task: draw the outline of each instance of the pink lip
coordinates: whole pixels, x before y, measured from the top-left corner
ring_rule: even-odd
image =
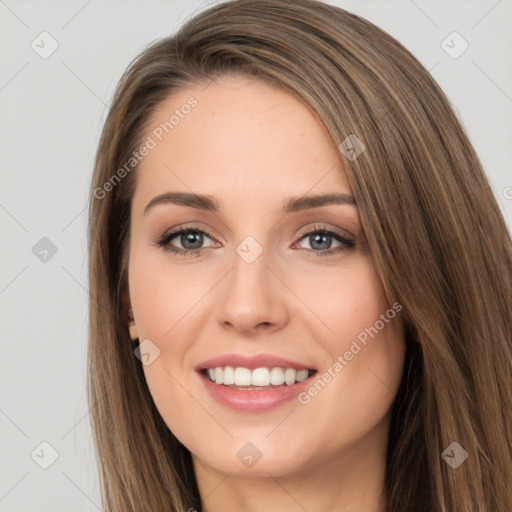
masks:
[[[247,356],[239,354],[225,354],[204,361],[196,366],[195,370],[200,371],[204,369],[210,368],[227,366],[238,367],[244,367],[249,369],[253,369],[263,367],[271,368],[276,367],[292,368],[297,370],[304,369],[317,369],[312,366],[305,365],[297,362],[268,354],[260,354],[253,356]]]
[[[277,407],[295,398],[309,385],[316,372],[303,381],[292,385],[283,385],[261,390],[237,389],[222,385],[218,385],[209,379],[204,370],[209,368],[229,366],[253,369],[263,367],[272,368],[276,367],[291,368],[298,370],[305,369],[317,370],[312,366],[303,364],[298,362],[268,354],[260,354],[253,356],[246,356],[239,354],[226,354],[209,359],[197,365],[195,369],[211,397],[221,404],[237,411],[244,412],[260,412]]]
[[[250,390],[236,389],[214,383],[205,375],[204,371],[198,370],[198,375],[212,398],[222,405],[240,412],[247,412],[254,413],[269,410],[284,404],[289,401],[295,398],[310,385],[317,372],[312,375],[303,381],[290,385],[282,384],[284,385],[268,389],[254,390]]]

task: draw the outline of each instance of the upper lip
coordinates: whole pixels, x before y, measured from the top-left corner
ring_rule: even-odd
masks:
[[[253,369],[263,367],[272,368],[277,367],[292,368],[297,370],[306,369],[315,369],[314,367],[284,358],[269,354],[259,354],[251,356],[239,354],[225,354],[204,361],[195,366],[195,370],[198,371],[209,368],[229,366],[236,367],[244,367],[249,369]]]

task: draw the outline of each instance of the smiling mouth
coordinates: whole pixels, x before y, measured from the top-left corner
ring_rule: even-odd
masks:
[[[225,367],[205,368],[200,373],[211,382],[217,385],[238,390],[264,390],[290,386],[302,382],[316,374],[318,370],[308,369],[296,370],[292,368],[274,367],[264,367],[253,369],[239,367],[223,366]]]

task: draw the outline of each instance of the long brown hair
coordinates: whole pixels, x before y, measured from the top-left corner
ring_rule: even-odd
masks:
[[[168,95],[191,84],[204,83],[228,73],[243,73],[284,89],[303,101],[322,120],[336,146],[353,134],[365,144],[365,151],[357,158],[347,158],[340,152],[357,204],[373,260],[389,299],[401,303],[406,327],[407,357],[401,385],[393,406],[385,486],[388,512],[510,512],[512,505],[512,242],[507,227],[477,156],[446,97],[422,65],[395,39],[369,22],[342,9],[313,0],[237,0],[220,3],[194,16],[174,35],[151,44],[131,64],[119,82],[99,143],[91,189],[89,231],[90,316],[88,386],[93,433],[99,464],[104,511],[201,511],[201,503],[189,451],[174,437],[158,413],[147,388],[140,361],[134,355],[121,298],[126,291],[131,199],[138,167],[117,172],[140,146],[150,117]],[[457,468],[450,467],[441,454],[456,441],[469,455]]]

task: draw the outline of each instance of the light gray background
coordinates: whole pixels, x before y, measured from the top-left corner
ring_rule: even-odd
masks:
[[[102,509],[90,430],[85,386],[87,325],[86,204],[94,157],[100,131],[116,83],[132,58],[152,40],[171,34],[187,18],[213,1],[32,1],[0,0],[0,216],[1,238],[0,265],[0,511],[93,511]],[[512,0],[447,1],[407,0],[388,1],[342,0],[328,2],[366,17],[402,42],[428,68],[451,100],[483,162],[508,223],[512,227]],[[50,33],[60,46],[45,60],[30,46],[44,30]],[[32,248],[45,236],[57,247],[57,254],[37,257]],[[442,43],[455,30],[470,44],[466,52],[454,59],[445,50],[455,53],[463,42],[453,37]],[[38,465],[51,462],[51,450],[41,442],[49,442],[59,456],[46,470]]]

